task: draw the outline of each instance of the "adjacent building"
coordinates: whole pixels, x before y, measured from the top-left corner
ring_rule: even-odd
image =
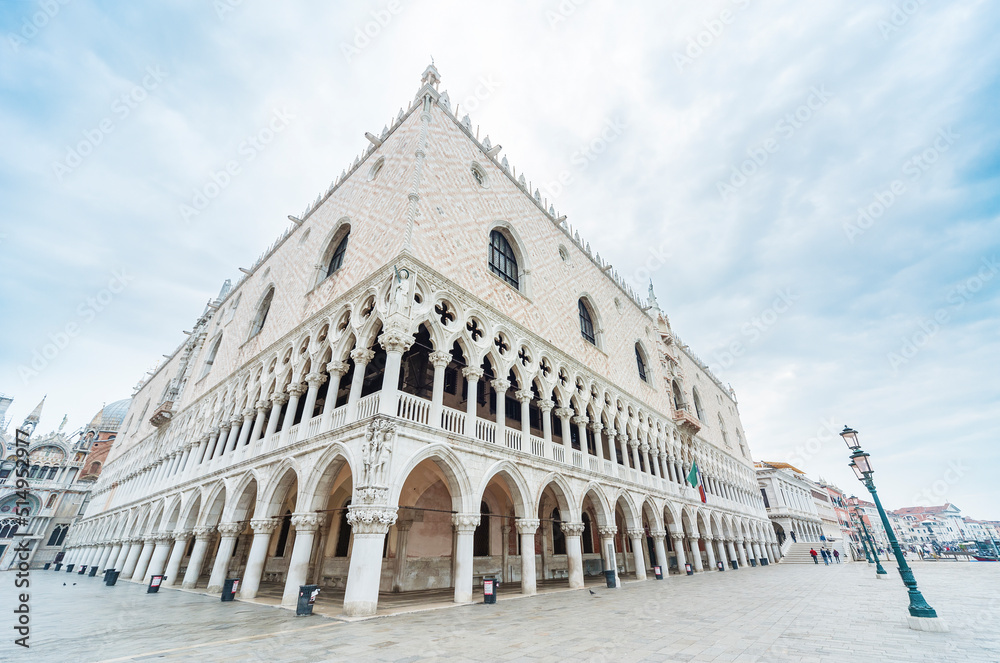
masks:
[[[164,572],[167,583],[219,592],[226,576],[242,577],[241,596],[253,597],[267,584],[293,605],[301,583],[344,589],[343,610],[348,615],[374,614],[380,593],[453,588],[455,601],[468,602],[479,579],[492,574],[532,595],[540,581],[581,588],[585,577],[610,569],[643,580],[652,566],[696,571],[762,564],[779,556],[740,419],[736,397],[675,334],[651,291],[643,298],[555,211],[466,116],[457,116],[431,65],[414,100],[377,134],[366,134],[370,145],[232,286],[228,282],[195,322],[187,338],[137,390],[72,545],[74,563],[115,569],[138,582]]]

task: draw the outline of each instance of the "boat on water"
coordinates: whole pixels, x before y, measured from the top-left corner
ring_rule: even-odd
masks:
[[[971,557],[977,561],[996,562],[998,561],[998,558],[994,556],[989,556],[977,555],[973,554]]]

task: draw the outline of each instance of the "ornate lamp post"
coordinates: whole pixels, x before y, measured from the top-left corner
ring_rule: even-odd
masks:
[[[850,466],[854,471],[858,479],[865,485],[872,497],[896,559],[900,575],[909,593],[909,612],[912,618],[919,618],[909,620],[909,627],[920,630],[947,630],[947,627],[940,624],[931,625],[922,620],[927,619],[937,619],[937,613],[925,600],[918,589],[916,580],[902,553],[890,523],[882,506],[872,477],[874,472],[870,463],[870,455],[861,450],[857,431],[845,426],[841,434],[852,453]]]
[[[856,506],[854,512],[851,512],[851,518],[855,531],[862,546],[868,564],[875,563],[869,553],[869,550],[864,536],[858,524],[857,513],[857,509]]]
[[[873,538],[868,530],[862,514],[857,506],[855,506],[855,512],[863,530],[863,535],[866,539],[871,552],[871,557],[868,563],[872,563],[873,559],[877,567],[876,575],[879,579],[885,577],[887,573],[881,564],[877,552],[877,548]]]

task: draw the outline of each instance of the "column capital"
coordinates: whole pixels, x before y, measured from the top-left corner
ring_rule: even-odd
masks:
[[[530,389],[522,389],[516,391],[514,395],[516,400],[522,403],[529,402],[533,399],[534,395]]]
[[[602,423],[598,422],[591,422],[588,427],[596,434],[600,433],[604,427]]]
[[[196,539],[205,540],[209,539],[215,531],[215,527],[204,526],[201,526],[193,528],[193,532]]]
[[[275,392],[269,397],[272,404],[279,406],[283,405],[288,402],[289,398],[288,394],[279,392]]]
[[[550,411],[554,408],[555,404],[551,399],[539,399],[537,402],[537,406],[541,412],[546,413]]]
[[[311,372],[305,376],[305,380],[307,384],[311,387],[317,387],[317,388],[327,381],[327,377],[326,374],[322,373]]]
[[[429,360],[435,368],[445,368],[450,364],[453,358],[450,352],[442,351],[434,351],[429,354]]]
[[[260,413],[266,413],[270,409],[272,404],[268,400],[262,399],[255,404],[255,409]]]
[[[170,532],[161,532],[154,535],[153,540],[156,544],[171,542],[174,540],[174,535]]]
[[[681,532],[670,532],[670,535],[672,539],[676,541],[680,541],[683,540],[685,535]]]
[[[256,409],[252,407],[248,407],[242,411],[242,420],[244,421],[253,419],[256,415]]]
[[[193,534],[192,530],[188,529],[178,529],[173,532],[172,537],[175,541],[184,541],[190,538]]]
[[[349,369],[349,365],[345,362],[338,360],[327,362],[326,367],[327,372],[331,374],[335,374],[343,376]]]
[[[351,505],[348,509],[347,519],[354,533],[360,535],[385,535],[388,531],[389,527],[395,523],[397,516],[396,507],[379,507],[355,505]]]
[[[477,513],[457,513],[452,515],[452,523],[457,533],[469,533],[474,532],[479,525],[481,520],[481,514]]]
[[[490,383],[494,390],[499,394],[505,394],[509,390],[510,386],[510,382],[505,379],[493,379]]]
[[[634,449],[638,448],[639,444],[638,440],[634,439],[628,439],[628,446],[633,449]]]
[[[382,332],[378,337],[378,342],[387,353],[394,352],[402,354],[408,350],[413,344],[415,339],[412,333],[398,327],[390,327]]]
[[[374,351],[366,349],[356,349],[351,351],[350,356],[356,366],[365,366],[373,359],[375,354]]]
[[[303,513],[293,513],[291,517],[291,523],[295,528],[296,532],[307,531],[315,531],[323,524],[324,518],[324,514],[309,512]]]
[[[598,529],[602,539],[614,538],[617,534],[618,530],[616,526],[599,526]]]
[[[583,424],[587,424],[589,420],[586,415],[575,415],[571,417],[571,422],[575,425]]]
[[[662,539],[667,535],[667,531],[663,529],[654,529],[650,531],[651,536],[658,539]]]
[[[641,528],[628,528],[628,534],[631,539],[640,539],[645,537],[645,530]]]
[[[462,369],[463,376],[470,380],[478,380],[482,378],[484,373],[483,369],[478,367],[467,367]]]
[[[702,538],[700,534],[696,533],[692,533],[687,537],[693,541],[696,541]]]
[[[540,524],[539,519],[528,519],[520,518],[515,521],[515,525],[519,534],[523,535],[526,534],[534,534],[537,530]]]
[[[574,411],[570,408],[558,407],[553,412],[556,416],[556,417],[561,419],[568,418],[574,416]]]
[[[640,451],[644,453],[648,452],[650,448],[649,444],[645,442],[642,442],[639,446]]]
[[[291,383],[286,386],[285,390],[291,395],[300,396],[307,391],[307,387],[301,383]]]
[[[209,429],[209,435],[218,435],[221,431],[221,426],[211,426]]]
[[[255,534],[266,533],[271,533],[277,528],[279,521],[275,518],[265,518],[261,519],[251,519],[250,524],[252,529]]]
[[[244,524],[236,522],[237,523],[220,523],[216,528],[222,536],[230,536],[234,537],[243,531],[245,528]]]
[[[583,522],[563,522],[559,524],[562,531],[567,537],[578,537],[582,535],[585,529],[585,526]]]

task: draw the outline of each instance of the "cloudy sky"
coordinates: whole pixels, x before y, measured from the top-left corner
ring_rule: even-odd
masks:
[[[954,502],[972,517],[1000,519],[1000,379],[1000,145],[1000,7],[990,3],[725,1],[672,3],[375,1],[334,9],[326,3],[202,0],[134,4],[21,0],[0,5],[0,308],[3,312],[0,391],[12,396],[15,425],[47,393],[42,429],[54,429],[66,412],[72,428],[84,424],[103,403],[126,397],[145,372],[175,348],[226,278],[235,278],[365,147],[364,131],[378,132],[417,92],[420,74],[433,55],[451,97],[593,245],[643,292],[650,278],[676,332],[737,392],[751,448],[757,459],[785,460],[856,493],[838,430],[846,423],[858,429],[874,462],[887,506]],[[235,175],[217,175],[235,161]]]

